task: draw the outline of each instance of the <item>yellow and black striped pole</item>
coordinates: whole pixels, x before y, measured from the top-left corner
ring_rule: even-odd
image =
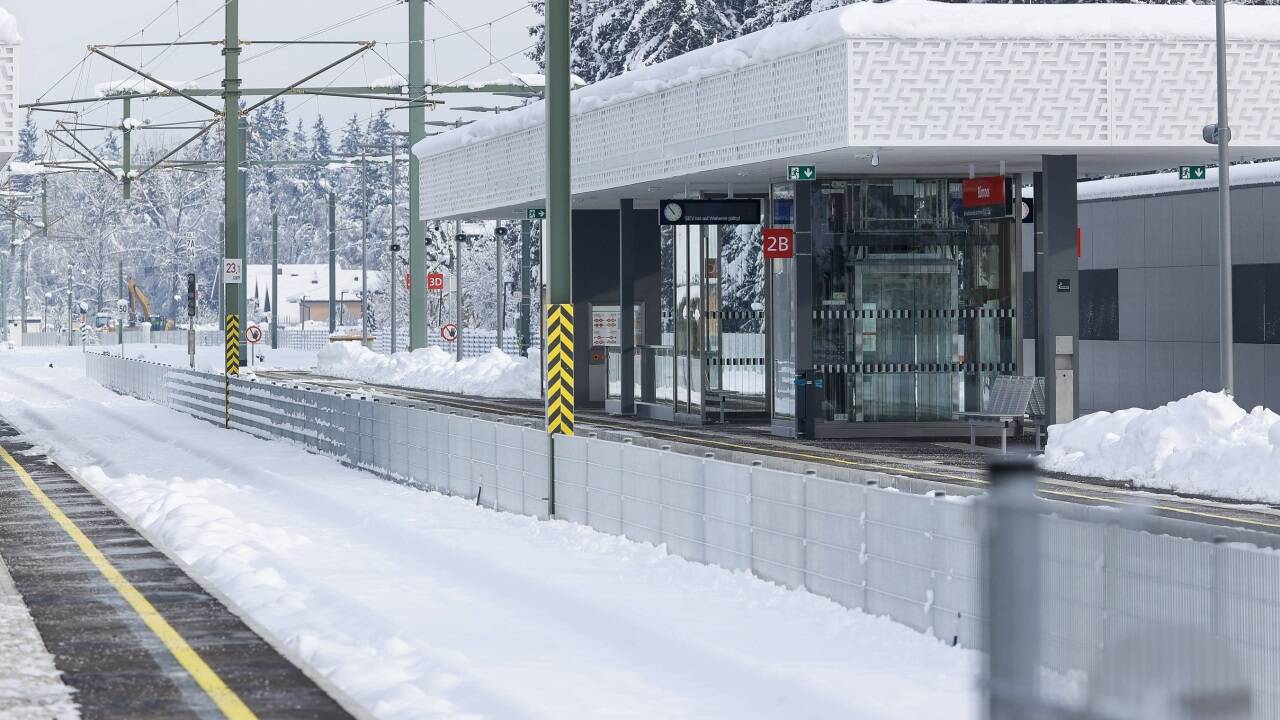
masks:
[[[224,387],[225,411],[225,427],[229,429],[231,422],[231,401],[230,378],[238,375],[240,368],[240,323],[238,314],[227,314],[225,325],[225,364]]]
[[[574,312],[572,304],[553,304],[548,306],[547,322],[546,357],[547,388],[546,401],[546,431],[551,434],[574,436]]]

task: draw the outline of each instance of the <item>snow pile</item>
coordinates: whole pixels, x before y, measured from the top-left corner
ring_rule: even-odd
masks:
[[[97,96],[102,97],[130,94],[155,94],[169,92],[166,88],[157,83],[137,75],[121,80],[95,84],[95,92]],[[165,80],[163,81],[170,86],[182,90],[196,89],[199,85],[193,81]]]
[[[1243,411],[1228,395],[1203,391],[1153,410],[1137,409],[1093,413],[1066,424],[1051,426],[1042,465],[1045,469],[1133,482],[1139,486],[1251,501],[1280,502],[1280,415],[1260,406],[1249,412]]]
[[[495,347],[485,355],[456,361],[454,355],[434,346],[407,353],[384,355],[370,350],[356,343],[332,343],[318,353],[316,372],[343,378],[479,396],[535,399],[541,397],[541,373],[538,357],[512,356]]]
[[[1214,7],[1201,5],[1067,5],[955,4],[925,0],[892,0],[888,2],[860,2],[778,24],[761,31],[699,49],[655,65],[635,69],[577,90],[571,96],[571,113],[579,114],[723,73],[855,39],[926,39],[933,40],[1000,39],[1033,40],[1117,38],[1135,40],[1210,41],[1214,39]],[[538,102],[523,108],[491,117],[419,142],[413,150],[422,159],[477,142],[542,125],[546,109]],[[1226,9],[1233,40],[1280,40],[1280,13],[1273,8],[1232,5]]]
[[[17,45],[22,43],[22,39],[18,32],[16,18],[10,13],[2,8],[0,8],[0,45]]]

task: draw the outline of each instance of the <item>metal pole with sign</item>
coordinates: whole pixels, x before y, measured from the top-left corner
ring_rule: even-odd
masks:
[[[531,342],[531,310],[530,306],[531,282],[531,272],[532,222],[527,219],[521,222],[521,250],[519,314],[518,327],[519,355],[527,357]]]
[[[495,258],[496,292],[496,346],[500,349],[505,349],[503,345],[503,334],[505,322],[505,307],[504,258],[504,246],[508,228],[500,224],[495,227]]]
[[[390,150],[391,157],[390,178],[390,213],[391,235],[390,260],[391,264],[390,279],[390,347],[393,354],[398,350],[398,335],[397,276],[399,272],[398,255],[400,248],[398,241],[397,214],[397,202],[398,168],[397,149],[398,141],[397,136],[392,135]]]
[[[455,295],[455,314],[457,329],[457,343],[455,349],[456,360],[461,361],[463,357],[463,348],[462,337],[464,324],[463,319],[463,312],[462,253],[465,236],[461,233],[461,221],[455,221],[454,291]]]

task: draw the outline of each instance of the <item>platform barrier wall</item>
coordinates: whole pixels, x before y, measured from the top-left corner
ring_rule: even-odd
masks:
[[[555,437],[554,489],[548,472],[549,436],[528,419],[508,422],[267,381],[232,379],[232,427],[263,438],[285,439],[383,477],[412,486],[465,497],[491,508],[546,518],[553,488],[556,518],[665,547],[670,553],[690,560],[748,572],[789,588],[802,588],[845,605],[887,617],[953,645],[985,649],[982,579],[984,505],[975,498],[899,491],[871,479],[862,484],[697,455],[615,439],[587,436]],[[1280,552],[1236,541],[1249,535],[1222,527],[1127,514],[1047,500],[1041,525],[1042,665],[1059,673],[1087,675],[1138,630],[1189,628],[1209,632],[1229,648],[1253,683],[1256,717],[1280,717],[1280,695],[1273,679],[1280,673]],[[88,352],[86,362],[89,376],[112,390],[162,404],[217,424],[224,423],[224,377]]]

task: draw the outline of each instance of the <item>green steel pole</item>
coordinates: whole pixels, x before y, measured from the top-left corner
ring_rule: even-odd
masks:
[[[336,305],[337,286],[336,279],[336,196],[331,191],[328,195],[328,241],[329,245],[328,258],[328,268],[329,298],[328,302],[329,318],[329,330],[331,334],[335,332],[337,316]]]
[[[569,75],[569,0],[548,0],[546,6],[547,68],[546,90],[547,164],[547,260],[548,276],[546,280],[549,304],[572,303],[571,227],[571,207]]]
[[[531,306],[531,254],[532,240],[531,235],[532,223],[528,220],[521,220],[521,254],[520,279],[519,326],[518,330],[520,355],[527,357],[529,347],[531,343]]]
[[[226,301],[225,287],[222,287],[222,263],[219,263],[216,278],[216,282],[221,288],[218,294],[218,324],[220,331],[225,332],[225,315]],[[223,240],[224,248],[226,243],[225,221],[219,224],[219,235]]]
[[[272,257],[271,304],[270,330],[271,336],[271,346],[273,350],[278,348],[278,333],[277,335],[279,298],[278,291],[278,213],[272,212]]]
[[[223,83],[224,115],[224,200],[225,230],[224,259],[238,259],[241,265],[241,278],[246,257],[244,201],[242,167],[245,149],[239,105],[241,81],[238,68],[241,49],[239,37],[239,0],[227,0],[224,10],[225,36],[223,53],[225,60],[225,75]],[[223,323],[227,314],[237,314],[242,327],[245,321],[245,295],[243,282],[230,282],[223,272]],[[241,334],[240,353],[242,358],[248,358],[248,345]]]
[[[126,200],[131,198],[131,129],[128,122],[131,116],[131,98],[125,97],[122,102],[123,106],[122,134],[123,136],[122,159],[123,187],[123,196]]]
[[[397,167],[398,163],[397,154],[398,139],[394,134],[391,138],[391,181],[390,192],[391,206],[390,210],[391,228],[391,242],[392,246],[390,256],[391,262],[390,283],[390,347],[393,354],[398,351],[398,316],[397,291],[399,270],[397,245],[399,241],[397,230],[397,194],[398,176]]]
[[[546,40],[546,95],[547,174],[546,191],[547,221],[544,226],[547,252],[547,309],[539,309],[545,314],[553,307],[572,304],[571,172],[570,81],[570,0],[547,0],[545,14]],[[544,357],[546,361],[546,429],[551,434],[572,434],[576,403],[574,392],[576,377],[572,343],[574,332],[568,329],[568,353],[559,352],[554,359],[548,352],[553,346],[562,352],[565,348],[563,314],[554,325],[548,321],[548,330],[543,333]],[[550,490],[548,494],[548,515],[556,516],[555,445],[553,440],[549,454]]]
[[[367,300],[367,249],[369,213],[368,208],[369,202],[367,164],[367,151],[362,147],[361,154],[362,196],[362,226],[361,249],[361,344],[365,345],[369,343],[367,315],[369,306]]]
[[[427,314],[425,225],[421,218],[420,171],[417,161],[411,156],[409,160],[409,254],[411,279],[409,292],[410,340],[410,350],[427,347]],[[409,0],[409,98],[419,98],[424,95],[426,83],[425,62],[425,0]],[[425,137],[425,115],[422,107],[411,107],[409,111],[408,128],[410,148]]]

